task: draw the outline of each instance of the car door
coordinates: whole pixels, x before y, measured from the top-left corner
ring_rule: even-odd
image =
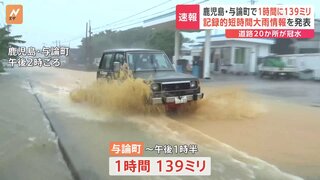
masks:
[[[113,70],[112,65],[115,53],[113,52],[107,52],[109,53],[104,53],[102,57],[100,62],[99,67],[97,74],[97,78],[111,78],[113,75]]]

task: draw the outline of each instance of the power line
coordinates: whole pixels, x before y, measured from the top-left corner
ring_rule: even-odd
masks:
[[[117,29],[130,26],[136,24],[144,22],[142,21],[141,20],[141,19],[150,18],[148,17],[153,16],[161,13],[163,14],[168,12],[168,10],[171,10],[176,8],[176,6],[169,8],[165,10],[162,10],[152,14],[141,17],[136,20],[140,20],[140,21],[135,22],[127,25],[121,26],[115,27],[117,28],[111,28],[111,27],[108,29]],[[195,1],[196,0],[192,0],[184,3],[182,4],[188,4]],[[204,2],[208,1],[209,0],[205,0],[200,2],[198,3],[200,4]],[[123,24],[128,22],[126,21],[124,22],[118,24],[118,25]]]
[[[152,7],[147,9],[135,14],[131,15],[127,17],[113,22],[105,25],[103,25],[92,29],[94,30],[102,28],[108,26],[115,24],[116,24],[125,20],[127,20],[131,18],[146,12],[153,9],[163,5],[171,1],[172,0],[168,0]]]
[[[150,17],[151,16],[158,15],[156,14],[161,14],[162,12],[162,14],[167,11],[173,9],[177,8],[175,7],[175,6],[168,9],[162,10],[152,14],[140,17],[136,20],[138,20]],[[192,0],[190,1],[189,1],[183,4],[187,4],[195,1],[196,0]],[[122,24],[127,23],[127,21],[125,21],[121,23],[115,23],[119,25]],[[209,0],[204,0],[206,1],[202,1],[205,2]],[[200,3],[202,3],[201,1]],[[113,27],[112,29],[114,29]]]
[[[92,28],[93,31],[98,29],[102,29],[101,28],[109,26],[113,24],[117,24],[122,21],[127,20],[131,18],[146,12],[160,6],[165,4],[171,1],[172,0],[168,0],[166,1],[161,3],[157,5],[147,9],[140,12],[127,17],[111,23],[104,25],[98,27]],[[68,41],[62,41],[65,42],[69,42],[82,38],[82,35],[78,37],[76,37]]]
[[[165,10],[167,14],[168,10],[171,10],[176,8],[176,6],[175,6],[173,7],[172,7],[168,9],[164,10],[148,15],[138,18],[138,20],[153,16],[161,13],[165,14]],[[183,4],[187,4],[195,1],[196,0],[192,0],[190,1],[189,1]],[[200,2],[197,2],[200,4],[208,1],[209,0],[204,0]],[[130,25],[137,24],[142,22],[144,21],[140,21],[132,24]],[[123,28],[123,26],[119,27],[117,28]],[[111,28],[114,29],[116,28]],[[121,24],[123,24],[122,22]],[[129,24],[128,26],[130,26]]]
[[[119,20],[105,25],[93,28],[91,29],[94,30],[100,29],[104,27],[108,27],[108,26],[117,24],[119,25],[125,23],[128,19],[136,16],[146,12],[160,6],[165,4],[171,1],[172,0],[168,0],[164,2],[152,7],[135,14]],[[140,20],[140,21],[139,21],[125,25],[118,27],[120,26],[113,28],[108,28],[110,29],[109,30],[114,29],[118,29],[134,25],[143,22],[143,20],[141,21],[141,19],[142,19],[159,14],[169,10],[174,9],[177,7],[175,6],[170,8],[169,8],[165,10],[160,11],[155,13],[138,18],[137,20]],[[63,41],[63,43],[67,42],[71,43],[69,42],[74,41],[83,38],[83,36],[81,35],[79,36],[74,38],[70,40]],[[195,1],[196,0],[192,0],[184,3],[182,4],[188,4]],[[200,2],[197,3],[200,4],[201,4],[210,0],[204,0]],[[122,23],[118,23],[121,22],[123,22]],[[121,21],[126,21],[124,22]],[[108,29],[104,29],[107,30],[108,30]]]
[[[164,12],[162,11],[160,11],[146,16],[144,16],[139,19],[141,19],[155,15],[162,13]],[[188,4],[195,1],[196,0],[192,0],[190,1],[189,1],[183,4]],[[173,7],[172,7],[166,10],[163,11],[165,11],[169,10],[174,9],[177,7],[175,6]],[[206,0],[202,2],[208,1],[209,0]],[[202,3],[201,1],[200,3]]]
[[[175,6],[173,7],[172,7],[168,9],[160,11],[157,12],[152,14],[148,15],[138,18],[138,19],[142,19],[153,16],[159,14],[164,13],[164,11],[172,10],[176,8],[176,6]],[[182,4],[188,4],[195,1],[196,0],[193,0],[189,1],[185,3]],[[204,0],[200,2],[197,2],[200,4],[208,1],[210,0]]]
[[[79,39],[83,38],[83,35],[79,35],[81,36],[78,36],[69,40],[62,41],[61,43],[71,42]]]
[[[118,29],[130,26],[140,23],[142,23],[140,20],[139,22],[135,22],[130,24],[121,26],[119,28],[119,26],[115,28],[111,28],[114,29]]]

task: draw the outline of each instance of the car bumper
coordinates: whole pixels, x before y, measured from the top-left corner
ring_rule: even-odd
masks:
[[[174,96],[170,97],[156,97],[151,99],[153,105],[158,104],[175,103],[175,99],[180,97],[178,96]],[[185,98],[186,96],[188,102],[191,101],[195,101],[199,99],[203,99],[204,95],[203,93],[196,93],[198,94],[190,95],[185,95]]]

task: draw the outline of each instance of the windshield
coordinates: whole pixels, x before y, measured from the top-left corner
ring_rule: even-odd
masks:
[[[134,71],[148,71],[167,70],[173,70],[173,69],[172,65],[167,57],[164,53],[160,53],[140,52],[136,52],[134,53],[128,53],[127,57],[129,66],[130,69]]]

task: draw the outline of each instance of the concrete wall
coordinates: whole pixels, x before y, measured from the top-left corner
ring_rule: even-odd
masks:
[[[243,47],[246,48],[246,62],[243,64],[239,64],[233,63],[233,66],[229,69],[234,72],[254,73],[257,71],[257,58],[260,57],[264,57],[270,55],[270,45],[265,44],[261,44],[249,42],[235,41],[230,41],[232,42],[228,42],[229,46],[233,46],[235,48],[239,47]],[[235,62],[235,61],[236,60],[232,61]]]
[[[271,55],[270,54],[270,45],[260,45],[258,46],[259,48],[258,52],[259,51],[257,58],[258,57],[263,57]]]

